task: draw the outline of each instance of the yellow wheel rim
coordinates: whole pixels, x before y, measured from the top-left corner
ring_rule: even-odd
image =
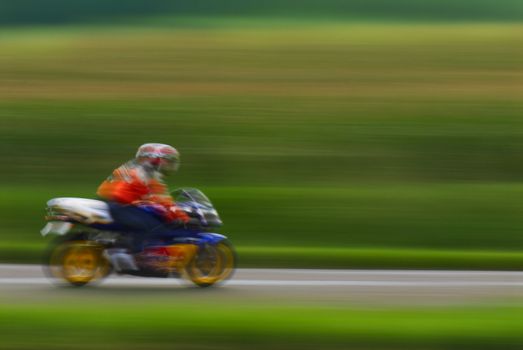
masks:
[[[197,252],[193,259],[188,265],[186,270],[191,280],[196,284],[202,286],[211,285],[229,278],[234,270],[235,262],[235,256],[233,250],[226,244],[220,243],[215,246],[210,246],[205,249],[205,251]]]
[[[58,247],[52,256],[50,262],[52,273],[55,277],[60,277],[72,284],[79,285],[85,284],[93,280],[97,279],[106,275],[109,270],[109,264],[106,259],[102,256],[103,246],[93,242],[83,241],[66,242]]]

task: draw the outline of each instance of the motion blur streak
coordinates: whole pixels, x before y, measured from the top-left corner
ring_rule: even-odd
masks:
[[[98,182],[142,143],[154,138],[175,144],[184,155],[182,170],[172,183],[202,185],[222,210],[229,235],[240,245],[324,245],[510,249],[523,244],[519,179],[523,175],[520,113],[522,105],[521,25],[513,23],[388,24],[297,22],[226,22],[209,21],[209,27],[89,27],[51,28],[44,30],[4,29],[0,47],[0,103],[2,162],[10,165],[2,171],[3,240],[28,241],[40,222],[42,202],[58,195],[92,197]],[[318,230],[330,232],[331,243],[317,238]],[[260,211],[272,220],[257,220]]]

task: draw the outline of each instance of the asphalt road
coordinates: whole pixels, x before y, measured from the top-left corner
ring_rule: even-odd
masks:
[[[427,305],[481,303],[491,301],[499,302],[521,300],[523,296],[523,272],[452,271],[386,270],[313,270],[291,269],[239,269],[231,280],[219,287],[202,289],[182,280],[116,276],[111,276],[101,283],[92,286],[79,288],[65,288],[56,286],[44,276],[41,267],[37,265],[0,265],[0,301],[5,302],[23,302],[29,300],[36,302],[59,302],[65,300],[74,300],[80,297],[92,300],[133,300],[138,297],[143,300],[157,300],[172,299],[190,302],[200,300],[213,300],[217,302],[235,302],[240,301],[253,302],[310,303],[382,305],[418,304]]]

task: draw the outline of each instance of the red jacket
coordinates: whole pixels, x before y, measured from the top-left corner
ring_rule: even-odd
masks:
[[[132,160],[115,169],[111,175],[100,185],[97,191],[97,195],[106,200],[124,204],[130,204],[134,205],[143,204],[144,202],[154,204],[156,207],[161,206],[164,210],[164,217],[170,221],[177,219],[184,221],[188,220],[187,214],[180,210],[176,210],[175,203],[168,191],[167,187],[163,182],[161,178],[161,174],[156,171],[150,170],[137,162]]]

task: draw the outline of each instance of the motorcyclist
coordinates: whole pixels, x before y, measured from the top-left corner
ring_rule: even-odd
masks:
[[[141,250],[143,240],[163,236],[172,231],[166,226],[175,222],[186,223],[189,219],[186,213],[176,207],[174,200],[170,195],[167,187],[163,181],[163,177],[178,170],[179,164],[179,153],[175,148],[169,145],[156,143],[148,143],[140,146],[134,159],[118,167],[98,188],[97,195],[108,202],[111,215],[116,223],[120,225],[132,235],[131,251],[124,249],[114,250],[111,259],[117,270],[138,270],[137,266],[131,253],[136,253]]]

